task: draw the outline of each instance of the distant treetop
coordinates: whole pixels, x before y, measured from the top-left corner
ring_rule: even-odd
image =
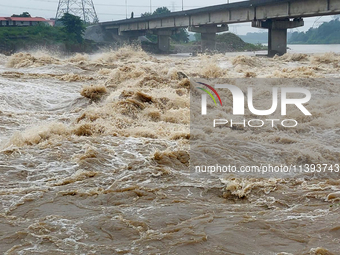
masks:
[[[14,14],[10,17],[31,17],[31,15],[27,12],[23,12],[23,13],[19,15],[15,14]]]
[[[316,28],[310,28],[308,31],[304,32],[296,32],[292,33],[288,41],[289,43],[302,44],[339,44],[340,42],[340,24],[339,17],[334,17],[336,18],[328,22],[325,22],[318,27]]]
[[[169,13],[172,12],[166,7],[160,7],[156,9],[153,13],[149,12],[142,13],[141,16],[141,17],[145,17],[153,15],[157,15]]]
[[[189,37],[188,33],[185,28],[181,28],[179,29],[178,29],[177,33],[172,35],[171,37],[174,41],[179,42],[183,42],[187,43],[189,41]],[[158,7],[153,13],[149,12],[142,13],[141,16],[142,17],[146,17],[156,15],[160,15],[170,13],[172,12],[166,7]],[[148,39],[154,42],[158,39],[157,38],[155,35],[151,36],[149,34]]]

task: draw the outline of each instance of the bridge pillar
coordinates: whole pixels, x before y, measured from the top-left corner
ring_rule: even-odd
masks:
[[[170,30],[157,30],[153,33],[156,34],[158,38],[158,49],[162,52],[166,53],[170,51],[170,36],[174,33]]]
[[[301,19],[295,19],[291,21],[289,19],[277,20],[273,20],[269,19],[264,21],[258,20],[252,22],[252,27],[268,29],[268,56],[271,57],[275,55],[284,55],[287,51],[287,29],[299,27],[304,25],[304,21]]]
[[[212,51],[216,50],[216,33],[201,33],[201,44],[202,52],[208,50],[208,51]]]
[[[123,40],[127,41],[129,43],[134,43],[138,42],[138,38],[145,35],[145,31],[121,31],[119,35],[122,39]]]
[[[216,33],[227,31],[229,30],[228,25],[224,24],[221,25],[223,26],[212,25],[192,26],[190,26],[188,30],[191,32],[201,33],[201,44],[202,52],[208,50],[208,51],[212,51],[216,50]]]

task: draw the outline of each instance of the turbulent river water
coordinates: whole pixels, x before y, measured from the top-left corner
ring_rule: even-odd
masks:
[[[293,164],[340,163],[340,87],[336,80],[340,75],[340,56],[332,53],[310,55],[302,54],[289,54],[271,59],[262,57],[217,55],[211,56],[181,57],[151,56],[137,48],[127,46],[118,50],[89,55],[77,55],[67,58],[46,52],[17,53],[8,57],[0,54],[0,252],[6,254],[259,254],[313,254],[340,254],[340,173],[322,177],[309,174],[283,178],[250,178],[238,176],[201,178],[189,172],[190,154],[190,90],[193,86],[187,78],[244,78],[309,79],[304,83],[318,98],[311,102],[313,117],[299,119],[303,124],[293,131],[265,129],[261,132],[253,129],[231,130],[226,134],[235,145],[229,153],[232,162],[252,163],[257,158],[266,158]]]

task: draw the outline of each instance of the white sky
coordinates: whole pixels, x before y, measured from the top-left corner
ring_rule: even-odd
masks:
[[[150,11],[150,1],[152,6],[152,12],[158,7],[167,6],[172,11],[178,11],[182,10],[182,0],[102,0],[93,0],[97,13],[98,17],[100,21],[107,21],[124,19],[126,15],[126,1],[127,1],[128,8],[127,12],[129,17],[132,11],[134,12],[134,16],[137,17],[142,13]],[[2,0],[0,3],[0,16],[10,16],[13,14],[20,14],[25,11],[27,11],[33,16],[37,16],[47,18],[54,18],[55,16],[59,0],[16,0],[6,1]],[[226,2],[222,0],[210,0],[209,2],[202,0],[183,0],[184,9],[190,9],[212,5],[222,4]],[[261,29],[251,28],[251,23],[241,23],[243,24],[230,25],[230,31],[237,34],[245,34],[248,32],[254,32],[265,31]],[[312,25],[316,26],[325,21],[329,21],[332,17],[326,16],[324,17],[317,17],[305,19],[305,26],[293,30],[300,31],[308,30]],[[239,0],[230,0],[230,2],[239,2]]]

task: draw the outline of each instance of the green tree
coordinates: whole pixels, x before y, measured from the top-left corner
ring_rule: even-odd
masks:
[[[325,22],[318,27],[316,28],[311,28],[306,32],[296,32],[292,33],[290,38],[289,39],[289,43],[293,43],[314,44],[336,44],[340,43],[340,23],[339,19],[336,18],[328,22]]]
[[[189,35],[186,29],[180,28],[182,29],[179,29],[178,33],[175,34],[171,36],[172,39],[178,42],[187,43],[189,42]]]
[[[141,16],[142,17],[147,17],[152,15],[152,13],[148,12],[144,12],[146,13],[142,13]]]
[[[182,28],[177,31],[179,32],[171,36],[172,40],[176,41],[177,42],[183,42],[187,43],[189,40],[189,35],[186,29]],[[167,14],[171,12],[167,7],[159,7],[151,14],[150,12],[146,12],[141,14],[141,17],[146,17],[154,15],[158,15]],[[155,42],[156,40],[156,36],[154,35],[147,35],[147,38],[152,41]]]
[[[23,12],[23,13],[19,15],[15,14],[14,14],[10,17],[31,17],[31,15],[27,12]]]
[[[154,11],[152,15],[157,15],[166,14],[172,12],[166,7],[160,7],[158,8]]]
[[[82,43],[83,41],[83,37],[82,37],[84,33],[86,28],[84,23],[83,22],[80,17],[67,13],[65,13],[61,19],[58,21],[62,21],[63,26],[62,30],[66,33],[69,40],[75,42]]]
[[[157,15],[166,14],[172,12],[166,7],[160,7],[156,9],[153,13],[149,12],[142,13],[141,16],[142,17],[149,17],[147,16]]]

